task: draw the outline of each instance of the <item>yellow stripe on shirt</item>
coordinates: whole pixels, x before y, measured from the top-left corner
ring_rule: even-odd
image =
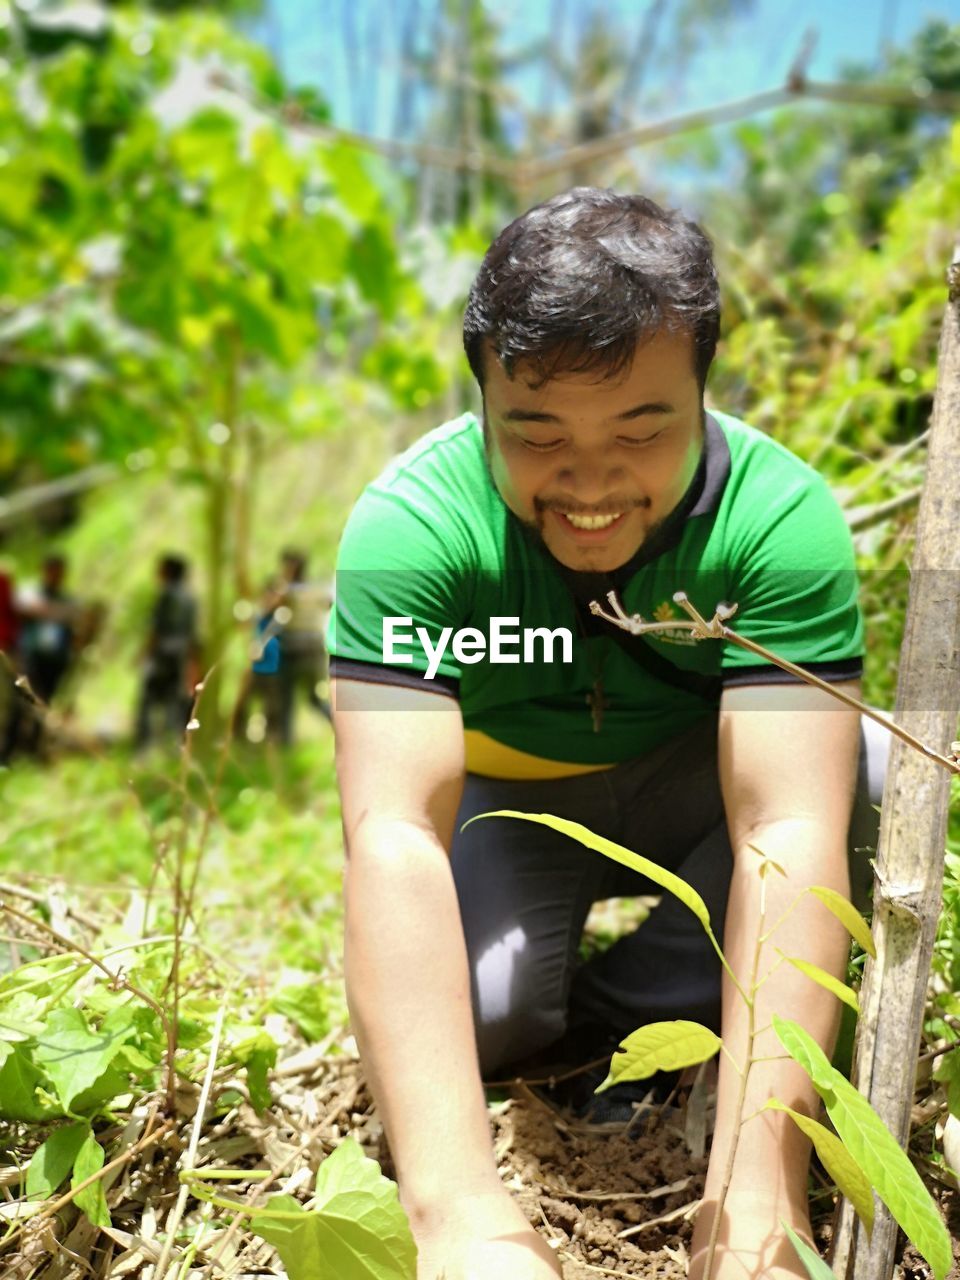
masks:
[[[612,764],[587,764],[558,761],[539,757],[508,746],[479,731],[465,729],[466,771],[488,777],[509,780],[546,780],[595,772],[614,767]]]

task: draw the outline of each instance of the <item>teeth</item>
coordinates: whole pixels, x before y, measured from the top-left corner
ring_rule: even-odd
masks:
[[[596,530],[606,528],[619,519],[622,513],[617,513],[610,515],[586,516],[565,513],[568,521],[576,528],[584,530]]]

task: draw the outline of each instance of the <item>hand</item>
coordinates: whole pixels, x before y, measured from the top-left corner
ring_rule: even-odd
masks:
[[[711,1280],[806,1280],[807,1273],[781,1224],[785,1223],[812,1248],[812,1230],[806,1205],[793,1205],[789,1200],[758,1203],[757,1197],[730,1194],[726,1199]],[[692,1243],[689,1280],[707,1280],[706,1265],[714,1202],[705,1202],[698,1213]]]
[[[411,1222],[418,1248],[417,1280],[527,1280],[557,1280],[561,1273],[557,1259],[547,1244],[529,1224],[513,1198],[504,1189],[485,1193],[452,1198],[418,1213],[411,1213]]]

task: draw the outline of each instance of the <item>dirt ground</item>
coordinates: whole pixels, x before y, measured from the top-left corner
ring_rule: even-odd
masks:
[[[685,1144],[682,1117],[640,1111],[631,1124],[592,1125],[565,1118],[521,1085],[510,1099],[494,1107],[493,1124],[496,1154],[504,1184],[514,1191],[530,1222],[540,1230],[561,1259],[565,1280],[589,1280],[596,1275],[641,1277],[660,1280],[679,1280],[687,1274],[687,1247],[706,1169],[706,1158],[691,1155]]]
[[[706,1088],[693,1089],[681,1108],[641,1106],[627,1124],[590,1125],[558,1110],[521,1082],[490,1105],[491,1129],[500,1174],[531,1222],[557,1252],[566,1280],[624,1277],[628,1280],[682,1280],[687,1271],[687,1251],[706,1166],[704,1147],[710,1127],[711,1096]],[[390,1173],[391,1167],[380,1124],[356,1059],[316,1045],[299,1048],[279,1063],[272,1080],[273,1104],[259,1115],[243,1100],[225,1111],[216,1098],[245,1092],[235,1073],[218,1073],[197,1151],[200,1167],[230,1166],[238,1175],[223,1193],[247,1203],[281,1190],[307,1198],[316,1166],[349,1134]],[[100,1233],[72,1208],[26,1227],[18,1246],[0,1261],[3,1276],[15,1280],[78,1280],[82,1277],[148,1277],[153,1274],[178,1198],[177,1166],[196,1124],[196,1092],[183,1092],[179,1123],[108,1180],[107,1198],[114,1226]],[[241,1227],[207,1221],[204,1206],[190,1200],[179,1230],[195,1240],[193,1265],[178,1273],[186,1280],[284,1275],[270,1246]],[[910,1247],[894,1272],[894,1280],[932,1280],[932,1272]],[[939,1199],[956,1243],[960,1234],[960,1209],[955,1192],[940,1190]],[[129,1117],[119,1143],[140,1142],[155,1120],[141,1114]],[[825,1190],[815,1220],[819,1244],[827,1243],[833,1200]],[[0,1216],[10,1216],[16,1169],[10,1167],[0,1179]],[[271,1184],[249,1182],[243,1170],[273,1169]],[[960,1266],[955,1266],[947,1280],[960,1280]]]

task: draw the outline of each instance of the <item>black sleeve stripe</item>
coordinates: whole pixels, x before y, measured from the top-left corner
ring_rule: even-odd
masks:
[[[774,665],[765,663],[746,667],[732,668],[721,672],[723,687],[729,687],[753,684],[786,684],[803,683],[802,679]],[[804,662],[796,663],[828,683],[838,683],[859,678],[863,671],[863,661],[860,657],[851,659],[822,662]]]
[[[422,673],[397,667],[338,657],[330,658],[329,670],[330,678],[414,688],[420,691],[431,692],[459,699],[459,681],[451,677],[437,676],[427,681]]]

